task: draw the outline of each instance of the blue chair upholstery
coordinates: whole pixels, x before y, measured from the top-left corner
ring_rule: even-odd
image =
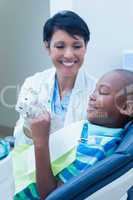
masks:
[[[122,142],[117,149],[114,154],[107,158],[101,161],[91,168],[87,170],[81,175],[72,179],[72,180],[58,188],[49,195],[47,196],[46,200],[81,200],[87,198],[104,187],[116,180],[120,177],[125,174],[133,168],[133,124],[132,124],[129,129],[128,129]]]

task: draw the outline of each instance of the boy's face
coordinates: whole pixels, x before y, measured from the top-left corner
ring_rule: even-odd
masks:
[[[117,73],[113,72],[111,72],[102,77],[99,81],[96,86],[96,88],[92,95],[90,97],[87,111],[88,119],[91,122],[98,125],[102,125],[108,127],[119,127],[119,124],[122,119],[123,116],[117,108],[115,102],[115,98],[119,90],[124,87],[124,81],[122,77]]]

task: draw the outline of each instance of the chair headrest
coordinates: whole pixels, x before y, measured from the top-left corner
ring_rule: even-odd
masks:
[[[133,123],[132,126],[131,124],[129,128],[128,128],[126,133],[121,143],[118,148],[117,147],[116,153],[127,154],[133,156]]]

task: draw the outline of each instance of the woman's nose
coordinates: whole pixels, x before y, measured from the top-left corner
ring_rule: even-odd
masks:
[[[68,47],[69,48],[66,48],[64,53],[64,57],[69,58],[73,58],[73,52],[72,48]]]

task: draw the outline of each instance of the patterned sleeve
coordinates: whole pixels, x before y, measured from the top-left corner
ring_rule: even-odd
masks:
[[[31,92],[34,87],[34,80],[33,82],[32,78],[27,78],[21,88],[20,93],[19,93],[17,102],[16,106],[16,110],[19,114],[19,118],[14,129],[15,145],[26,144],[31,144],[32,142],[33,141],[29,138],[30,134],[31,136],[29,128],[28,123],[24,117],[24,110],[22,109],[28,109],[31,101],[35,101],[34,100],[33,96],[34,97]],[[27,103],[27,95],[29,100]]]

